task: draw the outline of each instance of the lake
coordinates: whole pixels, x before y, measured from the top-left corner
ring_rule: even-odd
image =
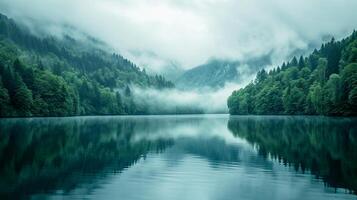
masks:
[[[220,199],[357,199],[357,118],[345,118],[273,116],[186,115],[179,116],[124,116],[5,119],[0,119],[0,199],[10,198],[57,199],[69,198],[74,199],[180,199]]]

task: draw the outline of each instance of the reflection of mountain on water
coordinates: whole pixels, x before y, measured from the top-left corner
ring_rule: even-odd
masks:
[[[286,164],[294,166],[295,169],[300,171],[310,170],[312,174],[322,178],[328,186],[346,188],[356,193],[357,189],[357,119],[314,117],[260,117],[252,116],[250,117],[231,117],[228,124],[228,127],[234,135],[245,139],[249,142],[257,146],[260,154],[265,158],[268,154],[272,157],[277,159]]]
[[[186,155],[190,155],[201,158],[208,161],[213,166],[223,164],[227,164],[240,165],[248,167],[254,167],[268,170],[272,169],[272,163],[261,157],[256,156],[256,152],[252,146],[239,138],[234,137],[227,128],[228,117],[219,117],[219,115],[212,118],[207,118],[200,116],[170,117],[166,118],[157,117],[151,118],[142,118],[134,119],[138,122],[135,131],[135,136],[132,137],[133,141],[148,140],[154,141],[159,140],[163,140],[174,141],[172,146],[168,149],[165,150],[165,156],[170,157],[165,160],[167,161],[174,162],[180,162]]]
[[[356,192],[356,141],[356,119],[311,118],[299,117],[233,117],[228,120],[227,116],[194,116],[174,117],[170,116],[130,117],[89,117],[38,119],[20,119],[0,120],[0,197],[25,197],[25,195],[56,194],[73,195],[77,192],[88,194],[94,193],[107,182],[116,177],[127,177],[130,181],[130,175],[138,175],[141,180],[156,182],[150,174],[155,171],[157,180],[176,181],[164,178],[181,177],[180,173],[191,171],[185,178],[193,177],[213,183],[221,177],[222,173],[230,177],[234,175],[256,186],[264,180],[268,183],[286,180],[281,169],[286,168],[266,159],[268,155],[301,170],[310,169],[312,173],[322,178],[330,186],[347,188]],[[232,187],[240,184],[229,178]],[[150,159],[143,161],[148,154]],[[214,173],[215,177],[210,177],[210,173]],[[134,185],[141,184],[135,180]],[[125,180],[121,186],[128,184]],[[257,157],[257,149],[261,156]],[[170,171],[178,169],[177,173]],[[121,172],[119,176],[113,175]],[[132,166],[139,161],[138,165]],[[250,143],[254,144],[254,149]]]
[[[206,138],[202,137],[198,138],[190,138],[186,137],[175,140],[175,144],[167,151],[174,151],[174,154],[188,154],[192,155],[197,156],[210,162],[211,166],[220,165],[222,164],[247,166],[250,167],[254,167],[264,169],[272,169],[272,163],[268,162],[264,159],[256,155],[254,149],[247,145],[243,144],[229,144],[225,141],[218,137],[210,137]]]
[[[163,140],[130,142],[134,130],[136,126],[135,120],[128,120],[109,118],[100,119],[92,118],[68,118],[66,119],[18,119],[4,120],[0,121],[0,195],[4,197],[8,194],[21,196],[27,194],[52,192],[57,190],[70,191],[74,189],[81,184],[92,184],[93,180],[97,180],[99,175],[104,176],[98,171],[109,171],[113,173],[119,172],[125,168],[132,165],[139,159],[150,151],[162,152],[172,142]]]
[[[236,144],[241,140],[233,137],[226,127],[227,121],[226,117],[207,118],[194,116],[176,117],[154,117],[101,117],[34,119],[18,119],[0,120],[0,177],[0,195],[11,194],[16,194],[20,196],[27,194],[50,193],[57,191],[70,192],[77,188],[86,188],[97,187],[102,178],[101,177],[120,172],[124,169],[129,167],[150,152],[161,152],[169,146],[173,146],[170,151],[180,150],[185,154],[196,155],[208,160],[214,167],[214,163],[237,163],[249,159],[248,163],[259,163],[251,159],[257,159],[254,152],[248,151],[241,151],[243,147]],[[245,142],[245,148],[252,150]],[[170,156],[180,156],[177,152]],[[260,163],[265,162],[261,158]]]
[[[256,156],[255,150],[247,143],[233,136],[227,129],[227,118],[213,118],[193,117],[163,118],[142,118],[136,119],[137,125],[134,131],[136,135],[132,137],[133,141],[148,140],[154,141],[159,140],[165,140],[174,141],[174,144],[170,148],[165,151],[171,158],[176,157],[176,160],[183,158],[185,154],[189,154],[193,156],[197,156],[210,162],[212,166],[216,163],[223,163],[242,164],[252,166],[267,167],[272,168],[266,160]],[[174,159],[166,159],[171,161]]]

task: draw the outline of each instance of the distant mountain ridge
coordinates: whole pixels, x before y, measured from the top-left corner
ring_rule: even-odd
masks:
[[[181,76],[175,82],[178,88],[195,88],[210,87],[214,88],[219,87],[224,87],[225,82],[234,80],[238,78],[237,68],[240,62],[236,62],[222,61],[215,60],[208,63],[199,66],[194,68],[187,71]]]
[[[229,82],[238,82],[244,80],[245,76],[250,75],[255,73],[259,70],[271,64],[270,55],[266,55],[261,57],[248,60],[244,62],[236,61],[222,60],[216,59],[209,61],[206,63],[191,69],[182,74],[175,82],[176,86],[183,89],[198,88],[203,88],[207,87],[217,89],[224,87],[225,84]]]

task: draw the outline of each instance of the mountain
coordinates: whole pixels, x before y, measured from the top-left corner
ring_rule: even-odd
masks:
[[[143,70],[122,56],[110,51],[110,48],[103,43],[91,37],[82,34],[80,39],[67,35],[56,37],[48,35],[35,35],[26,27],[5,16],[0,14],[0,116],[54,116],[87,115],[126,114],[140,114],[145,113],[145,108],[138,109],[133,100],[131,89],[132,86],[145,88],[149,87],[158,89],[174,87],[173,83],[158,75],[149,75]]]
[[[270,64],[271,64],[270,56],[266,55],[259,58],[255,58],[244,62],[223,60],[214,59],[202,65],[193,68],[188,70],[179,77],[175,82],[176,86],[183,89],[202,88],[211,88],[218,89],[224,87],[225,84],[229,82],[240,82],[244,80],[247,75],[251,75],[255,73],[260,69]]]
[[[234,80],[238,78],[237,68],[240,64],[237,62],[232,62],[226,61],[214,60],[204,64],[196,67],[187,71],[178,78],[174,83],[180,88],[195,88],[210,87],[214,88],[219,87],[224,87],[225,82]]]
[[[145,69],[148,74],[162,74],[166,79],[171,80],[176,80],[178,76],[180,76],[184,71],[177,62],[174,61],[160,56],[155,53],[150,51],[145,51],[133,50],[131,51],[130,52],[131,60],[135,61],[135,63],[136,63]]]
[[[310,115],[341,115],[346,116],[357,115],[357,33],[355,30],[350,36],[340,41],[331,40],[330,42],[323,44],[319,50],[315,50],[307,57],[302,56],[298,59],[295,57],[290,61],[268,72],[262,70],[258,72],[255,81],[244,88],[233,92],[227,101],[230,114],[283,114],[295,115],[299,114]]]

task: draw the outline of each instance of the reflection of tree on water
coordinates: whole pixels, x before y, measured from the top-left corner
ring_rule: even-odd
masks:
[[[8,120],[0,121],[0,196],[11,195],[15,194],[19,196],[27,194],[52,192],[56,190],[71,191],[81,184],[92,183],[96,172],[103,170],[118,172],[133,164],[150,151],[162,152],[171,142],[162,140],[150,141],[142,140],[130,143],[134,130],[137,126],[135,121],[117,120],[108,119],[106,120],[97,120],[89,118],[82,119],[77,118],[75,119],[60,119]]]
[[[228,127],[234,135],[245,139],[249,142],[257,146],[261,155],[266,157],[268,153],[274,158],[278,159],[285,164],[293,165],[295,169],[304,171],[308,169],[315,175],[322,178],[328,186],[346,188],[356,193],[357,189],[357,119],[342,119],[315,117],[253,117],[231,117],[228,124]]]

